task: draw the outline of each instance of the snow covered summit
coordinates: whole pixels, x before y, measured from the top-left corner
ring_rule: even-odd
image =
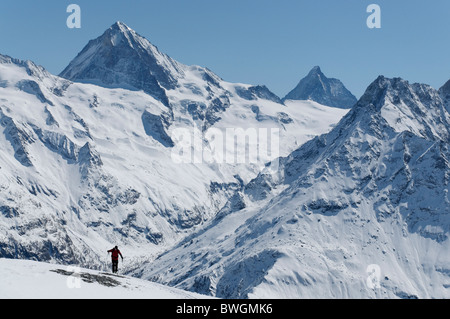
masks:
[[[91,83],[109,87],[122,87],[141,90],[153,96],[168,106],[168,99],[164,90],[176,88],[177,78],[183,76],[185,67],[160,51],[146,39],[121,22],[116,22],[99,37],[90,41],[71,63],[61,72],[60,76],[77,82]]]

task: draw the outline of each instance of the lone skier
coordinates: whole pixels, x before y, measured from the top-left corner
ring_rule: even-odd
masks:
[[[119,254],[122,259],[122,263],[123,261],[123,257],[119,249],[118,250],[118,246],[115,246],[114,248],[107,251],[109,255],[109,253],[111,253],[112,263],[112,271],[113,273],[117,273],[118,270]]]

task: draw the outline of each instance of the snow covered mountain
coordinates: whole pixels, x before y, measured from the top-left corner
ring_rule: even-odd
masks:
[[[285,96],[283,100],[312,100],[324,105],[347,109],[352,107],[357,101],[356,97],[346,88],[340,80],[332,78],[327,78],[322,72],[319,66],[315,66],[308,74],[305,78],[303,78],[295,88]]]
[[[450,263],[449,160],[450,116],[448,106],[442,99],[443,89],[439,92],[425,84],[411,84],[399,78],[390,79],[380,76],[371,84],[358,102],[333,130],[309,141],[279,162],[280,168],[276,173],[261,173],[231,198],[226,210],[207,226],[149,264],[140,276],[188,290],[228,298],[450,298]]]
[[[34,63],[0,55],[0,257],[29,259],[77,265],[93,269],[101,267],[108,249],[117,244],[128,258],[125,268],[137,265],[170,247],[179,240],[195,231],[225,209],[229,199],[264,168],[264,164],[279,156],[286,156],[309,139],[330,130],[347,111],[328,107],[310,101],[281,104],[279,99],[264,86],[231,83],[224,81],[206,68],[184,65],[171,59],[119,21],[112,26],[99,38],[90,42],[61,74],[65,78],[53,75]],[[245,130],[251,127],[257,134],[275,130],[279,138],[279,152],[258,153],[258,160],[240,162],[233,156],[231,161],[211,160],[211,147],[228,128]],[[260,139],[248,138],[248,148],[259,147]],[[173,156],[191,152],[193,156],[176,161]]]
[[[101,36],[89,42],[85,47],[60,75],[72,81],[97,84],[103,86],[124,88],[127,84],[129,89],[141,90],[153,96],[168,106],[168,98],[165,91],[176,87],[178,78],[183,77],[185,67],[159,51],[154,45],[121,22],[116,22]]]
[[[0,257],[38,260],[105,270],[106,250],[117,244],[126,257],[122,272],[199,293],[226,298],[366,297],[437,298],[450,297],[450,256],[448,196],[450,118],[449,81],[438,92],[425,84],[411,84],[401,79],[376,78],[357,103],[337,80],[327,79],[317,66],[299,86],[299,94],[289,95],[282,101],[265,86],[226,82],[205,67],[184,65],[161,53],[154,45],[121,22],[116,22],[103,35],[88,44],[58,77],[33,63],[0,55]],[[277,152],[261,152],[261,145],[276,140]],[[64,278],[64,271],[52,268],[51,279]],[[15,265],[3,267],[0,261],[0,268],[10,272]],[[249,150],[258,150],[254,162]],[[244,148],[239,148],[239,136],[245,141]]]

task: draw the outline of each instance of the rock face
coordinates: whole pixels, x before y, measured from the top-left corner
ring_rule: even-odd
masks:
[[[163,118],[159,116],[154,115],[146,111],[145,111],[142,116],[143,123],[146,134],[152,137],[166,147],[173,147],[174,143],[171,138],[167,133],[166,128],[163,122]]]
[[[347,89],[340,80],[332,78],[327,78],[322,72],[319,66],[315,66],[306,77],[302,79],[299,83],[291,92],[286,95],[283,100],[312,100],[324,105],[341,108],[351,108],[357,101],[356,97]]]
[[[444,101],[448,105],[450,101],[450,80],[449,80],[439,89],[439,93]]]

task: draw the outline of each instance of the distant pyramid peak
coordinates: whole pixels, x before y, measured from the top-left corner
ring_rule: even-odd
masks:
[[[132,38],[138,42],[140,38],[141,39],[150,43],[150,42],[136,32],[136,31],[129,27],[124,23],[120,21],[116,21],[108,30],[105,31],[104,35],[108,35],[110,36],[119,33],[129,37],[129,41],[131,37]]]
[[[295,88],[290,92],[286,96],[283,100],[312,100],[321,104],[334,107],[343,108],[351,108],[357,101],[356,97],[347,89],[340,80],[326,77],[319,66],[314,66],[310,71],[307,76],[303,78]]]
[[[140,37],[135,31],[130,28],[125,24],[119,21],[110,26],[110,28],[106,30],[100,38],[104,39],[103,43],[106,45],[117,46],[121,44],[125,44],[131,46],[129,47],[134,47],[132,42],[137,42],[139,37]]]
[[[130,28],[124,23],[120,21],[116,21],[111,27],[112,28],[116,28],[118,29],[127,31],[128,30],[133,30]]]
[[[309,73],[309,75],[318,74],[322,73],[323,74],[321,70],[320,66],[314,66]]]

